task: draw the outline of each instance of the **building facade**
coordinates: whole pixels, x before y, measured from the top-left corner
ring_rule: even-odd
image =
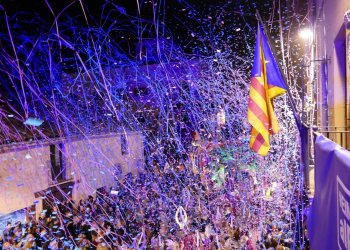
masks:
[[[116,180],[125,174],[130,173],[137,175],[143,171],[144,155],[144,140],[142,134],[134,132],[100,135],[87,138],[72,138],[43,141],[37,141],[33,143],[24,143],[12,145],[3,145],[0,149],[0,217],[18,210],[31,207],[39,215],[50,195],[57,196],[58,201],[63,193],[68,196],[77,204],[79,200],[95,194],[99,188],[112,188]],[[58,194],[57,190],[60,190],[62,194]]]
[[[315,108],[313,124],[319,131],[345,148],[350,149],[350,50],[350,1],[346,0],[339,0],[335,1],[329,0],[314,0],[309,2],[312,15],[310,17],[310,24],[313,28],[313,38],[311,42],[309,54],[309,70],[314,72],[308,81],[311,85],[309,93]]]

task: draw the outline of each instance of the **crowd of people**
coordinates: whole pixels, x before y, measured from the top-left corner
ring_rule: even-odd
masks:
[[[168,164],[162,167],[156,162],[138,177],[128,174],[122,179],[116,180],[115,186],[110,189],[105,188],[97,192],[95,197],[90,196],[76,204],[70,198],[63,201],[53,200],[51,208],[42,212],[38,221],[29,215],[26,222],[17,222],[13,225],[9,222],[0,239],[1,249],[186,249],[248,249],[290,249],[298,240],[295,230],[296,226],[297,208],[293,210],[293,204],[286,205],[283,200],[275,202],[271,201],[286,196],[272,186],[266,193],[257,182],[253,173],[232,167],[226,168],[225,181],[221,182],[214,178],[212,172],[203,170],[198,172],[185,164]]]

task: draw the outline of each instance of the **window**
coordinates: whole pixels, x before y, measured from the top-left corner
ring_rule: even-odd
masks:
[[[148,95],[149,95],[149,89],[147,87],[143,86],[138,86],[140,87],[136,87],[132,89],[133,95],[136,97],[144,97]]]
[[[64,144],[60,143],[58,144],[54,144],[50,145],[50,152],[51,172],[51,177],[54,182],[60,182],[66,180],[66,169],[65,162],[63,158],[63,145]]]
[[[126,155],[129,154],[129,151],[127,138],[126,134],[122,134],[121,137],[121,153],[122,155]]]

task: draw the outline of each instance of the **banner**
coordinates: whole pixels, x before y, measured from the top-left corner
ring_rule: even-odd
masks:
[[[311,249],[323,250],[338,249],[350,250],[350,152],[321,135],[316,137],[315,150],[315,193],[308,221],[309,236],[311,245]]]

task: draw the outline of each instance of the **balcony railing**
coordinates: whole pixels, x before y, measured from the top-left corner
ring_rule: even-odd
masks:
[[[320,127],[316,129],[316,133],[317,132],[321,134],[338,144],[344,148],[348,150],[350,150],[350,127],[342,126],[330,126],[326,127]]]

